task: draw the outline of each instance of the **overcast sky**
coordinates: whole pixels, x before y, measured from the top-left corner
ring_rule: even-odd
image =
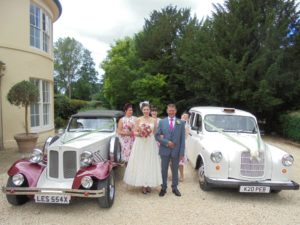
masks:
[[[103,72],[99,67],[100,63],[104,60],[111,45],[117,40],[128,36],[132,37],[136,33],[142,30],[145,18],[149,18],[150,14],[153,10],[160,10],[164,7],[170,5],[176,6],[179,8],[190,8],[193,16],[195,13],[198,19],[211,15],[213,9],[213,3],[219,3],[223,4],[224,0],[109,0],[60,0],[62,7],[62,15],[54,24],[54,42],[59,38],[72,37],[83,44],[83,46],[92,52],[92,56],[96,64],[96,68],[101,75]]]

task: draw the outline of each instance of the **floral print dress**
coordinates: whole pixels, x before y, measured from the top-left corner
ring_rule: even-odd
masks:
[[[120,135],[119,136],[122,149],[122,159],[126,162],[128,162],[132,147],[135,139],[133,135],[130,136]],[[122,129],[122,131],[129,132],[127,131],[132,132],[133,130],[136,118],[137,117],[132,116],[130,117],[125,117],[121,118],[123,126]]]

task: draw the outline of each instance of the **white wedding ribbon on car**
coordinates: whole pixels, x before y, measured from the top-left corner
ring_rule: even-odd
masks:
[[[98,129],[96,130],[90,131],[86,133],[80,135],[76,137],[68,139],[69,140],[65,140],[66,135],[64,133],[64,135],[61,141],[63,144],[73,141],[80,138],[91,134],[96,133],[103,131],[103,129]]]
[[[225,136],[230,140],[240,145],[250,152],[251,158],[256,158],[260,162],[259,153],[261,146],[260,139],[261,139],[259,131],[257,133],[257,138],[256,136],[257,142],[257,149],[252,149],[247,146],[235,138],[223,131],[223,129],[221,129],[215,126],[209,122],[205,119],[204,118],[203,122],[214,130]]]

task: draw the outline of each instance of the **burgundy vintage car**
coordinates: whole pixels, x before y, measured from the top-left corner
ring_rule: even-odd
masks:
[[[2,191],[6,194],[8,202],[13,205],[22,205],[32,198],[37,203],[54,203],[69,204],[72,197],[93,198],[97,198],[100,207],[109,208],[113,205],[115,194],[115,185],[114,168],[121,163],[121,150],[119,140],[116,135],[117,123],[118,119],[124,114],[120,111],[104,110],[81,112],[72,116],[65,131],[60,135],[49,138],[46,142],[43,150],[38,149],[34,149],[29,159],[21,159],[14,163],[8,171],[9,176],[6,187],[2,187]]]

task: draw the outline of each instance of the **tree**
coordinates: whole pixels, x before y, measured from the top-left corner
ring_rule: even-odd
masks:
[[[184,85],[181,67],[179,63],[178,52],[177,53],[178,42],[184,37],[188,26],[198,26],[197,19],[190,16],[190,9],[177,9],[177,7],[172,6],[168,6],[160,11],[155,10],[151,13],[150,18],[145,20],[145,24],[142,32],[141,32],[135,37],[137,52],[138,56],[141,58],[145,72],[154,75],[161,74],[165,74],[168,88],[166,90],[167,94],[166,98],[168,102],[172,102],[177,103],[185,100],[189,92],[184,89]]]
[[[54,44],[54,75],[55,83],[59,92],[63,92],[68,93],[70,99],[72,95],[72,89],[71,87],[73,82],[77,79],[83,60],[84,60],[83,55],[84,49],[82,44],[73,38],[68,37],[66,38],[59,38]]]
[[[262,117],[267,117],[271,119],[271,115],[276,111],[286,109],[283,105],[287,99],[285,94],[278,92],[283,84],[286,93],[290,92],[290,88],[289,76],[284,76],[285,66],[283,62],[287,50],[291,48],[290,41],[287,37],[287,31],[289,24],[295,22],[297,15],[294,1],[272,0],[268,1],[236,0],[228,0],[222,5],[215,5],[215,12],[212,17],[203,22],[199,30],[193,30],[191,35],[186,35],[180,43],[180,64],[183,65],[183,71],[186,76],[186,89],[191,90],[195,95],[198,102],[217,105],[231,106],[248,110]],[[292,78],[293,82],[299,81],[299,76]],[[295,62],[298,58],[292,59],[290,57],[291,62]],[[298,87],[292,89],[294,94]]]
[[[115,45],[110,50],[106,59],[102,64],[102,67],[105,72],[103,76],[103,90],[102,88],[103,95],[109,103],[111,108],[121,109],[125,103],[130,101],[135,98],[133,91],[131,87],[132,82],[139,77],[139,61],[136,55],[133,39],[129,38],[124,38],[126,39],[117,41]]]
[[[72,89],[72,96],[77,99],[86,100],[91,100],[93,95],[100,91],[100,86],[98,76],[97,78],[98,73],[95,69],[95,64],[91,56],[91,52],[89,50],[85,49],[83,51],[83,61],[81,67],[78,72],[78,75],[79,79],[75,81],[74,81]]]
[[[35,103],[39,101],[39,91],[37,87],[32,83],[29,81],[24,81],[26,80],[19,82],[13,86],[12,86],[7,95],[7,100],[12,104],[16,106],[21,106],[25,108],[25,120],[24,118],[25,124],[25,128],[26,134],[27,136],[29,132],[28,123],[28,108],[30,105]]]
[[[159,111],[161,111],[165,109],[165,105],[162,103],[166,101],[166,76],[161,74],[158,74],[154,76],[148,74],[144,77],[136,80],[132,82],[131,88],[133,91],[135,98],[131,100],[132,103],[137,104],[143,100],[147,100],[151,103],[149,104],[156,106]]]

